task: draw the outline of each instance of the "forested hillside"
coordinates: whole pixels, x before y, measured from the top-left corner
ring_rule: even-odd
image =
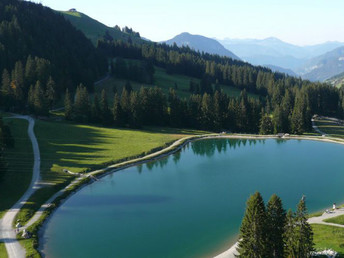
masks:
[[[80,82],[87,86],[89,90],[92,90],[93,82],[105,73],[106,69],[106,60],[100,55],[92,44],[81,32],[77,30],[67,21],[62,16],[43,6],[29,2],[13,0],[2,0],[0,3],[0,72],[2,75],[2,91],[3,99],[2,103],[6,103],[6,109],[20,110],[27,105],[26,101],[30,87],[36,88],[44,94],[50,95],[45,91],[54,91],[54,98],[59,96],[67,88],[74,90]]]
[[[96,47],[98,40],[105,38],[109,39],[118,40],[131,41],[137,43],[141,43],[145,42],[140,36],[140,34],[127,27],[121,29],[119,26],[109,27],[101,23],[82,13],[75,10],[68,11],[62,11],[60,12],[67,20],[71,22],[71,24],[84,33],[86,37],[90,39]]]
[[[61,16],[49,9],[33,3],[11,0],[5,0],[0,3],[0,49],[2,78],[1,85],[1,105],[8,110],[20,111],[24,110],[37,115],[49,115],[48,111],[62,92],[65,93],[65,115],[67,119],[83,122],[102,123],[108,125],[138,127],[148,125],[156,125],[199,128],[210,130],[229,130],[237,132],[271,133],[282,132],[303,133],[311,130],[311,116],[315,114],[343,117],[344,102],[343,91],[320,83],[313,83],[283,74],[273,72],[267,68],[254,66],[244,62],[226,57],[197,52],[187,47],[170,46],[156,43],[137,44],[130,40],[116,40],[105,35],[98,43],[96,49],[86,37]],[[113,104],[109,103],[105,91],[100,95],[90,96],[93,91],[93,81],[106,71],[106,59],[113,60],[112,70],[115,77],[147,84],[152,86],[133,91],[129,83],[122,92],[117,92]],[[172,88],[167,95],[159,88],[154,88],[155,66],[163,69],[170,75],[183,75],[191,78],[188,99],[182,98]],[[232,98],[221,91],[221,87],[234,87],[242,91],[240,98]],[[259,98],[251,99],[246,92],[257,94]]]

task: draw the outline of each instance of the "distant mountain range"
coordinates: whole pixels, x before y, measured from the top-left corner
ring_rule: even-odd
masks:
[[[317,57],[311,59],[305,63],[303,67],[299,71],[303,78],[315,81],[323,81],[332,77],[339,74],[344,72],[344,47],[340,47]]]
[[[295,72],[290,69],[283,68],[278,66],[270,65],[263,65],[263,66],[268,68],[272,70],[273,72],[277,72],[284,73],[288,75],[296,77],[299,75],[295,73]]]
[[[325,81],[326,82],[334,86],[339,88],[344,86],[344,72],[339,74],[338,74],[333,77],[330,78]]]
[[[334,49],[344,46],[344,43],[338,42],[326,42],[326,43],[309,46],[298,46],[284,42],[276,38],[271,37],[262,40],[252,39],[230,39],[218,40],[221,44],[244,60],[255,65],[261,65],[269,67],[276,67],[278,71],[283,71],[279,68],[287,69],[291,70],[303,78],[315,81],[319,80],[322,81],[342,71],[341,68],[341,64],[339,60],[342,56],[342,52]]]
[[[189,33],[185,32],[180,34],[169,40],[163,42],[169,45],[173,45],[175,42],[177,46],[188,46],[192,49],[196,50],[197,51],[204,52],[212,54],[216,54],[222,56],[226,56],[234,59],[241,60],[239,57],[227,49],[217,41],[216,40],[199,35],[193,35]]]
[[[217,40],[199,35],[195,35],[185,32],[163,42],[172,46],[175,42],[178,46],[188,46],[195,50],[212,54],[217,54],[221,56],[226,56],[234,59],[246,61],[252,64],[267,67],[274,71],[285,73],[292,76],[300,76],[305,79],[313,81],[323,81],[332,77],[340,73],[344,72],[344,43],[338,42],[328,42],[311,46],[298,46],[284,42],[276,38],[272,37],[260,40],[256,39],[231,39]],[[142,38],[137,33],[129,33],[116,27],[109,27],[86,15],[75,10],[59,12],[77,28],[81,31],[96,45],[98,40],[103,38],[106,34],[114,39],[130,40],[136,43],[140,43],[149,42],[149,40]]]

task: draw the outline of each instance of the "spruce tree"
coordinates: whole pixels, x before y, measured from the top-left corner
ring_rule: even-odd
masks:
[[[33,85],[31,85],[28,92],[28,104],[29,112],[33,113],[34,111],[34,89]]]
[[[45,92],[47,102],[48,104],[49,109],[52,109],[56,99],[56,85],[52,77],[49,77],[46,87],[46,94]]]
[[[267,134],[272,134],[273,132],[273,125],[272,120],[270,116],[271,115],[265,114],[262,117],[260,122],[259,133],[262,134],[266,135]]]
[[[123,126],[124,123],[123,118],[123,111],[120,102],[120,100],[117,93],[116,93],[114,98],[113,111],[113,116],[114,124],[117,126]]]
[[[90,108],[89,95],[86,87],[81,84],[77,87],[77,88],[75,96],[74,111],[76,121],[81,122],[88,122],[90,114]]]
[[[96,93],[94,97],[93,103],[91,109],[91,118],[92,122],[96,123],[100,122],[101,118],[101,112],[100,107],[98,94]]]
[[[291,209],[289,209],[286,216],[285,228],[284,229],[284,234],[283,236],[285,244],[284,249],[284,253],[286,257],[296,257],[296,243],[295,226],[295,222],[294,215]]]
[[[304,198],[302,198],[299,203],[297,207],[297,210],[295,214],[295,226],[296,248],[296,257],[310,257],[310,253],[314,250],[313,235],[312,229],[310,225],[307,221],[307,214],[308,216],[306,205]]]
[[[48,115],[48,109],[47,104],[40,81],[37,81],[34,90],[33,105],[34,109],[34,113],[37,115]]]
[[[261,193],[257,192],[253,195],[251,195],[246,204],[246,209],[244,217],[241,225],[240,232],[239,242],[237,251],[239,252],[239,257],[244,257],[263,258],[268,257],[267,240],[267,228],[265,208],[264,202]]]
[[[267,205],[266,213],[267,217],[267,229],[268,235],[267,233],[268,240],[267,247],[269,250],[269,257],[274,257],[279,258],[284,257],[284,238],[283,238],[285,226],[286,218],[286,213],[283,207],[281,199],[275,194],[271,196],[271,197]]]
[[[64,100],[65,117],[66,120],[72,120],[73,112],[73,106],[71,96],[68,89],[67,87]]]
[[[1,96],[1,106],[4,106],[5,109],[8,110],[12,104],[13,92],[12,88],[11,87],[11,81],[9,73],[6,69],[4,69],[2,74],[2,78],[1,91],[0,90]]]
[[[109,109],[107,97],[105,89],[103,89],[101,93],[100,108],[101,119],[103,124],[106,125],[110,125],[112,122],[112,117],[110,109]]]

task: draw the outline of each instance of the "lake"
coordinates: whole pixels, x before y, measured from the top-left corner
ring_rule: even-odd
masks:
[[[294,210],[302,195],[306,195],[307,206],[310,212],[331,207],[333,202],[340,203],[344,201],[344,145],[312,141],[266,139],[261,140],[208,139],[190,143],[179,152],[166,158],[139,166],[130,168],[105,176],[99,181],[85,187],[70,198],[57,209],[48,222],[42,238],[41,248],[44,255],[48,257],[171,257],[210,257],[230,247],[236,240],[248,197],[256,191],[260,191],[266,203],[273,192],[281,197],[285,208]]]

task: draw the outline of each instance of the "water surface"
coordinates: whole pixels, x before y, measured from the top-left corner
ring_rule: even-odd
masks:
[[[344,199],[344,171],[343,156],[344,146],[335,144],[311,141],[284,140],[241,140],[213,139],[193,142],[187,146],[180,152],[163,159],[140,166],[129,168],[102,178],[99,182],[87,186],[66,201],[54,214],[48,223],[44,233],[42,251],[48,257],[207,257],[231,246],[238,232],[245,207],[245,203],[250,194],[260,190],[266,202],[274,192],[282,198],[286,209],[294,209],[303,193],[307,196],[307,206],[311,212],[331,206],[333,202],[341,203]]]

